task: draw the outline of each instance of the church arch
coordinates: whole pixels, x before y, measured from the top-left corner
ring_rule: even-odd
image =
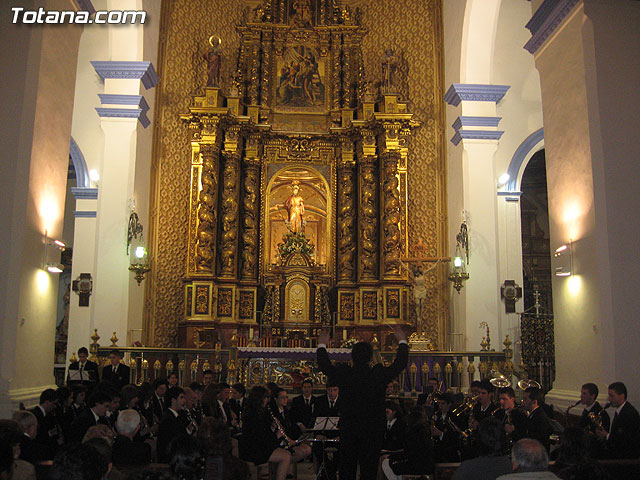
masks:
[[[76,176],[76,187],[81,188],[90,188],[90,178],[86,162],[83,154],[73,137],[71,137],[69,154],[71,161],[72,161]]]
[[[516,192],[520,191],[520,186],[522,181],[522,177],[529,161],[533,155],[544,147],[544,136],[543,127],[528,136],[517,148],[509,164],[507,171],[509,175],[509,180],[505,186],[505,190],[511,192]]]

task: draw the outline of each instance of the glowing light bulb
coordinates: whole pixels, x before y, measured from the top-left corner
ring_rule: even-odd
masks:
[[[135,249],[134,253],[135,257],[139,259],[141,259],[145,256],[146,252],[144,247],[140,246],[139,246]]]
[[[456,256],[453,261],[454,267],[458,268],[462,267],[463,263],[462,257]]]

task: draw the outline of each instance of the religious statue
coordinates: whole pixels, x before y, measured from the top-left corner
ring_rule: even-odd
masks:
[[[416,305],[417,321],[417,325],[419,326],[422,320],[422,311],[423,303],[426,298],[427,294],[426,281],[425,274],[421,265],[414,265],[409,271],[410,280],[413,285],[413,299]]]
[[[299,183],[297,181],[293,181],[291,188],[293,192],[285,202],[284,206],[288,214],[288,220],[285,222],[289,230],[293,233],[299,233],[303,231],[304,227],[303,219],[304,211],[304,204],[302,196],[299,195],[300,189]]]
[[[382,58],[383,86],[383,91],[388,93],[394,91],[395,87],[394,82],[394,74],[397,68],[398,64],[398,58],[393,49],[389,48],[386,49]]]
[[[292,23],[297,27],[311,27],[311,17],[312,19],[310,0],[294,0],[293,4],[293,8],[295,12],[292,18]]]
[[[220,87],[220,76],[222,52],[221,43],[221,38],[214,39],[214,35],[209,38],[209,43],[212,48],[203,57],[207,62],[207,87]]]

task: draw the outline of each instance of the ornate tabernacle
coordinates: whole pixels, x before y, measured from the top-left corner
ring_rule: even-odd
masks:
[[[191,180],[185,296],[185,319],[179,324],[179,342],[183,347],[230,345],[233,334],[251,343],[271,336],[279,346],[296,339],[314,337],[322,327],[333,327],[335,335],[370,339],[376,334],[382,339],[394,324],[409,324],[409,293],[407,273],[399,260],[408,255],[407,172],[410,138],[418,123],[399,93],[398,52],[389,48],[380,59],[380,70],[365,80],[362,41],[367,32],[348,3],[335,0],[267,0],[246,2],[250,7],[237,30],[240,37],[237,66],[228,91],[224,91],[211,68],[203,95],[195,96],[188,113],[181,115],[191,134]],[[217,53],[216,62],[233,61]]]

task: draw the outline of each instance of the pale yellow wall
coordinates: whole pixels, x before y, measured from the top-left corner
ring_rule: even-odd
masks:
[[[4,45],[11,45],[11,54],[28,61],[19,65],[3,62],[4,78],[15,80],[17,96],[24,92],[26,97],[9,104],[14,108],[8,111],[3,125],[13,125],[20,130],[4,132],[18,137],[10,140],[18,148],[4,152],[15,159],[9,162],[15,166],[13,178],[18,181],[13,197],[14,205],[9,217],[14,225],[11,233],[14,240],[9,255],[7,275],[13,286],[4,291],[2,373],[4,385],[12,401],[33,402],[43,388],[53,383],[53,359],[58,277],[42,271],[44,247],[43,236],[45,230],[59,239],[62,235],[75,71],[76,56],[81,28],[71,26],[64,28],[40,26],[27,29],[28,34],[13,25],[3,17],[3,25],[11,25],[2,34],[7,36]],[[45,1],[46,9],[70,9],[69,1]],[[9,407],[5,402],[1,413],[6,413]]]

